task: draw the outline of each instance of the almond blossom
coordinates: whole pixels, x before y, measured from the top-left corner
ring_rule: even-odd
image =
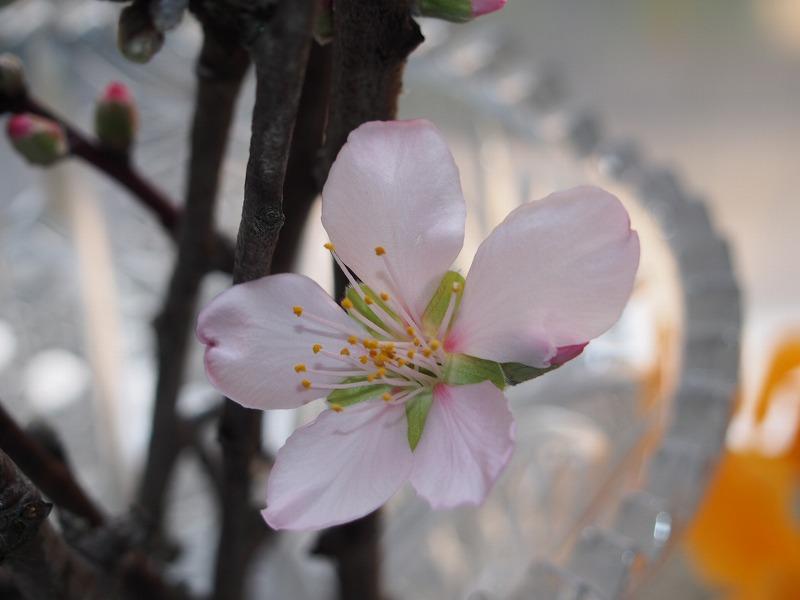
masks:
[[[441,133],[426,120],[366,123],[351,134],[332,168],[322,193],[322,221],[331,241],[326,246],[351,283],[340,305],[319,286],[303,275],[282,274],[235,286],[220,295],[200,314],[197,333],[205,348],[205,368],[211,383],[232,400],[253,409],[288,409],[325,397],[328,407],[314,421],[297,429],[278,453],[269,480],[264,518],[273,528],[304,530],[323,528],[358,518],[383,505],[407,480],[435,509],[482,503],[511,457],[514,445],[514,421],[502,388],[543,373],[577,356],[589,341],[606,331],[619,317],[630,294],[639,260],[639,240],[619,199],[596,187],[577,187],[516,208],[482,243],[465,278],[450,268],[462,248],[466,211],[457,168]]]

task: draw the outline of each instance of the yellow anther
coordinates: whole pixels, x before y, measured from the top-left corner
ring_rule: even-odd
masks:
[[[386,252],[385,248],[381,246],[377,246],[376,248],[375,246],[375,254],[378,256],[382,256],[386,254]]]
[[[347,298],[345,298],[341,301],[341,305],[345,310],[349,310],[353,308],[353,304],[351,300]]]
[[[461,283],[459,282],[453,282],[452,287],[452,291],[455,293],[457,293],[461,291]]]
[[[373,299],[369,296],[365,296],[364,300],[367,305],[371,305],[375,303],[374,302]]]
[[[295,364],[294,369],[296,373],[306,372],[307,369],[305,364],[299,363],[301,364]]]
[[[397,365],[401,367],[405,365],[406,363],[406,361],[402,358],[397,358],[396,361]]]
[[[340,354],[344,356],[350,356],[350,351],[347,347],[341,349]]]
[[[385,364],[385,362],[383,358],[379,357],[373,361],[376,367],[383,367]]]
[[[372,349],[370,349],[369,352],[369,356],[375,358],[377,355],[378,357],[378,352],[376,350]]]
[[[369,374],[367,377],[367,381],[369,382],[373,382],[375,379],[375,375],[373,374]]]
[[[416,353],[414,350],[410,350],[407,352],[407,356],[409,359],[413,359]]]
[[[347,340],[349,344],[354,345],[358,343],[358,338],[354,335],[350,335]]]
[[[420,339],[421,338],[415,337],[414,336],[413,343],[416,346],[421,346],[422,343]]]
[[[416,333],[413,327],[409,326],[407,327],[406,328],[406,332],[408,336],[413,337],[417,334]]]
[[[337,413],[341,413],[344,410],[343,407],[337,404],[330,404],[330,408],[335,412]]]
[[[324,244],[324,248],[330,251],[334,251],[335,250],[335,246],[332,243],[328,242]]]
[[[312,349],[313,353],[317,354],[318,353],[322,350],[322,345],[317,343],[312,346]]]
[[[425,348],[422,352],[422,353],[426,358],[431,356],[432,355],[432,351],[428,348]]]
[[[390,298],[389,294],[385,292],[381,292],[380,294],[380,298],[385,302],[387,302],[391,299]]]
[[[359,361],[360,363],[365,365],[366,364],[369,362],[369,358],[365,355],[363,355],[359,357]]]
[[[439,349],[441,347],[441,343],[436,339],[432,339],[429,343],[430,348],[435,351]]]
[[[379,378],[381,378],[385,377],[386,373],[386,369],[381,366],[377,369],[376,374]]]
[[[298,317],[300,317],[303,313],[303,308],[300,306],[294,306],[293,309],[292,308],[294,314]]]
[[[312,383],[311,382],[311,381],[307,379],[303,379],[301,382],[302,386],[307,389],[311,388]]]
[[[382,396],[382,398],[385,402],[389,402],[391,400],[392,396],[389,392],[385,392]]]

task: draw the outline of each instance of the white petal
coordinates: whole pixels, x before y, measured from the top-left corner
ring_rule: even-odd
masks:
[[[547,367],[559,347],[583,344],[603,333],[618,319],[631,293],[639,259],[639,239],[631,229],[628,214],[617,198],[599,188],[580,187],[550,195],[542,200],[525,204],[511,213],[480,246],[467,277],[463,299],[457,320],[446,342],[447,349],[501,362],[518,362],[539,367]]]
[[[313,530],[353,520],[372,512],[386,502],[409,477],[413,459],[408,443],[406,422],[403,405],[390,405],[379,400],[356,405],[338,413],[328,409],[311,423],[296,430],[278,454],[268,482],[267,507],[262,514],[269,525],[276,529]]]
[[[331,328],[309,321],[307,315],[312,314],[357,332],[352,321],[338,305],[311,279],[297,274],[279,274],[232,287],[215,298],[201,313],[198,319],[197,336],[206,346],[205,355],[206,373],[212,384],[226,396],[246,407],[262,409],[293,408],[326,395],[325,391],[303,388],[300,381],[309,375],[295,372],[294,365],[303,363],[310,369],[339,369],[346,367],[341,361],[311,352],[315,342],[336,352],[346,344],[346,335]],[[295,305],[303,306],[304,316],[299,318],[292,312]]]
[[[435,508],[448,508],[465,504],[478,505],[482,503],[510,459],[514,445],[514,421],[504,394],[489,381],[477,384],[458,386],[437,385],[435,389],[433,401],[422,436],[414,454],[414,468],[411,478],[412,486]]]
[[[322,222],[339,256],[356,274],[377,291],[387,291],[400,295],[417,315],[423,312],[441,278],[453,263],[463,244],[465,220],[465,206],[456,165],[446,143],[437,129],[426,120],[367,123],[352,132],[333,165],[323,191]],[[397,278],[398,291],[391,286],[384,260],[390,261]],[[374,249],[380,245],[386,250],[385,259],[377,256]]]

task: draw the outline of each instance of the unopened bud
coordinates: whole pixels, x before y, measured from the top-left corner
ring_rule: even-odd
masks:
[[[43,166],[51,165],[66,155],[68,150],[65,132],[59,124],[51,120],[29,114],[18,114],[10,118],[7,125],[7,134],[14,147],[26,160],[32,164]]]
[[[467,22],[482,15],[497,11],[504,7],[507,0],[417,0],[417,9],[422,16],[428,16],[454,22]]]
[[[152,21],[147,6],[137,2],[125,8],[120,15],[118,30],[118,46],[121,52],[127,59],[137,63],[147,63],[162,47],[164,40],[164,34],[158,30]]]
[[[8,97],[12,97],[17,96],[23,92],[25,88],[25,83],[23,66],[19,58],[12,54],[5,53],[0,55],[0,95]]]
[[[138,115],[134,99],[127,86],[118,82],[113,82],[108,85],[98,100],[95,113],[95,128],[97,137],[104,146],[120,152],[127,152],[135,137],[138,125]]]
[[[330,42],[333,37],[333,0],[322,0],[320,10],[318,14],[314,29],[314,38],[320,45],[324,45]]]

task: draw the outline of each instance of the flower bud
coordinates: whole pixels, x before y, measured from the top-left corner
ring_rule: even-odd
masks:
[[[417,9],[422,16],[428,16],[454,22],[466,22],[470,21],[476,17],[499,10],[505,6],[507,0],[418,0],[417,5]]]
[[[66,155],[68,150],[65,132],[59,124],[51,120],[29,114],[18,114],[10,118],[7,125],[7,134],[15,149],[30,163],[42,166],[51,165]]]
[[[104,146],[119,152],[127,152],[135,137],[138,124],[138,116],[135,102],[127,86],[118,82],[112,82],[106,88],[97,103],[95,114],[95,129],[97,137]]]
[[[25,88],[24,71],[21,61],[14,54],[5,53],[0,55],[0,96],[12,97],[17,96],[23,92]]]
[[[132,62],[141,63],[147,63],[162,47],[165,35],[156,28],[151,19],[147,7],[141,4],[134,3],[123,10],[120,14],[117,43],[122,54]]]

